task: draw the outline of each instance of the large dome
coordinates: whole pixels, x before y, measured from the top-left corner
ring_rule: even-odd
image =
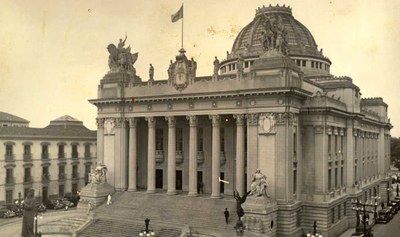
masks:
[[[232,53],[237,54],[250,55],[262,52],[261,33],[265,29],[264,22],[267,17],[276,18],[281,17],[283,25],[287,33],[286,39],[288,44],[290,55],[304,55],[321,57],[322,53],[318,51],[318,47],[310,31],[302,24],[293,17],[291,8],[283,6],[269,6],[256,9],[256,15],[253,21],[243,28],[237,37],[232,48]]]
[[[235,39],[231,52],[227,52],[227,58],[222,62],[222,66],[237,59],[239,55],[250,61],[251,58],[257,58],[265,52],[262,42],[262,35],[266,29],[266,20],[279,21],[282,25],[286,34],[285,40],[286,39],[288,51],[288,56],[292,58],[307,76],[329,74],[329,68],[331,64],[330,60],[324,56],[322,50],[319,50],[314,38],[307,28],[293,17],[291,8],[287,6],[273,6],[269,5],[256,9],[256,13],[253,21],[243,28]],[[230,74],[228,69],[221,67],[221,74]]]

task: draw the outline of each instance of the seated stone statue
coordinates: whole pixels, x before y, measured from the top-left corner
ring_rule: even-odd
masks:
[[[260,169],[257,169],[255,173],[252,176],[252,182],[250,186],[250,195],[252,195],[257,197],[266,196],[264,197],[269,197],[269,195],[267,193],[267,186],[268,188],[267,177],[263,174],[261,173]]]

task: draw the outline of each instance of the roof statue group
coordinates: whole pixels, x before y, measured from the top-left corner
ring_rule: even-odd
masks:
[[[282,18],[279,15],[277,18],[272,16],[263,15],[264,19],[265,19],[264,24],[264,29],[261,33],[261,40],[264,50],[268,51],[273,50],[274,50],[283,54],[284,55],[288,55],[288,44],[286,38],[287,32],[284,27]]]
[[[110,53],[108,61],[109,69],[110,67],[110,72],[114,72],[125,71],[133,75],[134,76],[136,75],[136,71],[133,65],[136,61],[138,57],[138,53],[137,52],[132,54],[131,51],[131,47],[124,48],[127,37],[127,35],[125,35],[125,39],[124,40],[120,39],[117,47],[113,44],[109,44],[107,47],[108,52]]]

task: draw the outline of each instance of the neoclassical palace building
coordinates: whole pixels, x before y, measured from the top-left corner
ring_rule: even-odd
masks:
[[[29,121],[7,113],[0,112],[0,145],[0,172],[1,176],[0,181],[0,204],[13,205],[15,201],[20,198],[24,198],[29,189],[35,189],[35,197],[39,197],[44,201],[50,198],[55,198],[62,197],[66,194],[76,194],[80,189],[84,187],[88,180],[87,174],[90,172],[91,165],[96,162],[96,131],[92,131],[86,128],[82,122],[66,115],[51,121],[49,125],[44,128],[33,128],[29,127]]]
[[[169,79],[153,78],[151,72],[149,81],[144,81],[137,75],[133,66],[138,57],[123,46],[124,41],[117,46],[112,44],[108,45],[110,71],[101,79],[98,89],[98,98],[89,101],[98,108],[97,158],[109,168],[108,182],[119,191],[130,191],[145,190],[149,193],[163,191],[172,195],[180,191],[187,192],[187,196],[198,196],[199,186],[211,198],[222,198],[237,189],[242,196],[249,189],[252,176],[258,168],[268,178],[268,197],[277,207],[271,217],[277,228],[275,236],[302,236],[305,230],[312,229],[313,221],[318,219],[318,229],[326,236],[337,236],[355,223],[355,214],[351,209],[351,200],[355,198],[365,201],[378,196],[386,201],[389,182],[390,133],[391,125],[387,115],[388,105],[380,98],[362,98],[360,89],[349,76],[333,76],[330,72],[331,61],[317,46],[315,39],[308,29],[293,17],[291,8],[284,6],[267,6],[257,9],[254,19],[240,31],[225,59],[220,61],[215,57],[214,70],[210,76],[196,76],[196,62],[182,48],[168,69]],[[230,183],[219,182],[220,178]]]

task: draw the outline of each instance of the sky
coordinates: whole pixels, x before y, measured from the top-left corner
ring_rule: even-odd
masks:
[[[134,66],[138,74],[144,81],[148,79],[149,64],[153,63],[155,80],[167,79],[168,62],[177,55],[181,45],[181,22],[171,23],[171,16],[184,2],[184,12],[183,45],[187,52],[186,55],[198,62],[197,75],[202,76],[212,75],[214,55],[223,60],[240,30],[253,20],[256,8],[271,4],[285,4],[291,6],[294,17],[310,30],[319,46],[332,62],[331,73],[336,76],[349,76],[360,89],[363,97],[382,97],[388,105],[389,116],[394,127],[391,132],[393,136],[400,136],[400,112],[398,105],[400,99],[398,74],[400,76],[400,28],[398,24],[400,20],[400,1],[396,0],[317,0],[298,0],[276,1],[254,0],[154,0],[150,1],[132,0],[76,0],[72,1],[50,0],[0,0],[0,110],[30,120],[30,127],[45,127],[53,120],[64,115],[69,115],[81,121],[90,129],[96,129],[97,108],[87,100],[97,98],[97,88],[101,79],[108,71],[108,53],[106,48],[109,43],[115,44],[127,34],[126,46],[130,45],[133,52],[139,52],[139,57]]]

